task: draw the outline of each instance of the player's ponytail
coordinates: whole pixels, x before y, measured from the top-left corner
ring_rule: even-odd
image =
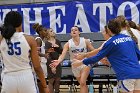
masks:
[[[16,29],[11,25],[7,25],[9,26],[3,26],[1,29],[1,34],[4,38],[9,40],[13,35],[16,31]]]
[[[32,27],[37,33],[37,34],[41,35],[40,34],[39,32],[43,30],[43,26],[41,25],[38,24],[40,23],[35,23]]]
[[[34,24],[33,24],[32,28],[36,31],[39,36],[40,36],[41,32],[45,31],[46,33],[44,37],[47,39],[51,38],[50,37],[50,36],[48,32],[51,28],[46,28],[39,24],[40,23],[36,23]]]
[[[1,35],[6,39],[10,40],[10,39],[16,31],[16,27],[17,27],[21,26],[22,22],[22,17],[19,12],[15,11],[11,11],[7,13],[5,19],[4,18],[4,23],[2,27],[0,28],[1,30]]]

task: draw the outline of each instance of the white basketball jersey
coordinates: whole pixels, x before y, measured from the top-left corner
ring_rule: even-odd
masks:
[[[47,64],[47,59],[44,57],[40,57],[41,65],[42,68],[44,73],[45,78],[47,78],[47,67],[46,62]],[[43,40],[39,37],[36,37],[35,40],[38,39],[40,39],[42,42],[42,44],[40,48],[40,52],[44,54],[45,54],[45,44]]]
[[[131,28],[131,30],[136,37],[138,41],[138,47],[140,51],[140,34],[138,30]]]
[[[38,39],[40,39],[42,42],[42,44],[40,48],[40,52],[44,54],[45,54],[45,44],[43,40],[39,37],[36,37],[35,40]],[[48,60],[44,57],[40,57],[42,63],[46,63],[47,61]]]
[[[76,53],[83,53],[87,52],[87,48],[85,38],[81,37],[80,38],[80,42],[78,46],[76,46],[73,40],[74,39],[70,39],[68,42],[69,44],[69,48],[70,60],[73,60],[75,52]]]
[[[0,49],[2,57],[2,60],[4,64],[4,73],[7,72],[14,72],[27,69],[30,69],[31,67],[29,63],[30,63],[29,53],[30,49],[30,47],[26,39],[23,34],[23,32],[15,32],[13,36],[11,38],[10,42],[7,41],[6,43],[6,39],[3,38],[0,44]]]

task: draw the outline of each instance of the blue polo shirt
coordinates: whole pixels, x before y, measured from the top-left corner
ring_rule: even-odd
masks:
[[[140,52],[137,47],[134,41],[129,36],[121,34],[116,34],[118,35],[115,35],[106,42],[103,47],[98,53],[98,54],[94,56],[83,60],[83,63],[87,65],[89,64],[93,64],[97,62],[104,57],[107,57],[110,63],[116,74],[118,80],[131,79],[140,79],[140,65],[138,61],[139,59],[140,61]]]

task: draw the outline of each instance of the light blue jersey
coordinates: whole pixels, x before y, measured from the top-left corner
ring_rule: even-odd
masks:
[[[83,63],[87,65],[90,64],[92,64],[99,61],[101,59],[106,56],[111,64],[116,74],[118,80],[133,79],[140,79],[140,65],[138,61],[139,59],[140,61],[140,52],[137,47],[134,41],[128,36],[121,34],[117,34],[119,35],[115,35],[107,41],[104,45],[102,49],[97,55],[83,60]]]

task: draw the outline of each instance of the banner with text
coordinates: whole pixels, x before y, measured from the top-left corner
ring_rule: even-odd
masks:
[[[10,5],[6,5],[0,6],[0,23],[3,23],[5,15],[10,11],[18,11],[22,14],[23,18],[23,31],[27,34],[29,34],[34,35],[35,33],[32,27],[33,24],[36,23],[42,24],[44,26],[48,28],[53,28],[54,30],[57,34],[61,34],[70,33],[70,30],[72,26],[76,25],[80,27],[82,33],[88,33],[102,31],[108,20],[114,18],[119,15],[123,15],[129,20],[136,22],[136,24],[139,24],[140,20],[140,0],[94,0],[89,0],[81,1],[83,0],[79,1],[74,1],[58,2],[43,4],[26,4]]]

